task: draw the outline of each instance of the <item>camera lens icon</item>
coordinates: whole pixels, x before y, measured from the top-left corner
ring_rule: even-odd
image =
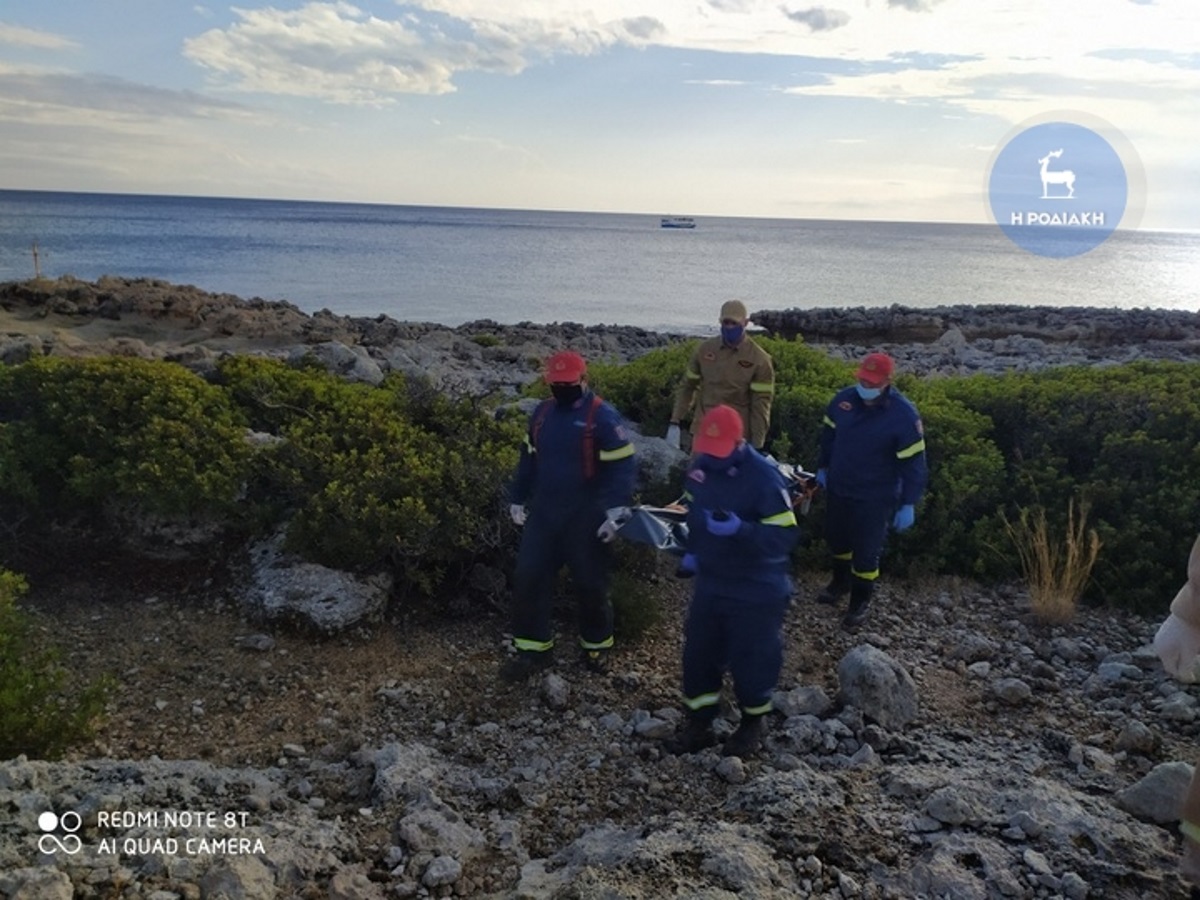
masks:
[[[82,826],[81,816],[73,811],[67,811],[60,816],[52,811],[45,811],[38,816],[38,827],[43,832],[38,839],[38,847],[41,852],[51,856],[60,851],[71,856],[82,849],[82,841],[76,833]],[[66,833],[61,839],[55,832],[60,829]]]

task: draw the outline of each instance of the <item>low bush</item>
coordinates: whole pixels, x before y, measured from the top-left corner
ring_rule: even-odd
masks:
[[[350,383],[320,370],[291,368],[276,361],[234,356],[221,363],[220,380],[253,427],[282,438],[259,458],[252,497],[290,517],[288,546],[305,557],[336,568],[363,571],[393,565],[404,589],[429,597],[446,584],[463,579],[476,561],[494,561],[505,539],[500,517],[502,487],[515,465],[520,430],[510,423],[499,422],[469,401],[454,401],[393,375],[380,387]]]
[[[155,514],[246,514],[264,530],[289,521],[290,548],[315,561],[360,572],[392,565],[408,591],[426,597],[457,584],[477,561],[507,568],[515,545],[513,530],[503,527],[503,491],[515,467],[524,417],[497,419],[481,400],[452,400],[423,383],[392,375],[379,387],[348,383],[313,364],[296,367],[256,357],[228,357],[210,383],[174,364],[128,359],[38,359],[0,370],[0,522],[12,533],[21,523],[85,517],[116,501]],[[954,574],[989,581],[1015,577],[1021,569],[1005,526],[1025,509],[1041,508],[1052,533],[1066,533],[1069,502],[1086,503],[1101,546],[1083,599],[1145,612],[1164,609],[1195,533],[1200,494],[1200,366],[1184,363],[1139,363],[1103,368],[1062,368],[1036,374],[921,379],[902,374],[896,384],[922,411],[931,477],[912,532],[890,536],[884,568],[898,574]],[[777,384],[769,448],[780,460],[815,469],[822,416],[830,397],[853,380],[853,368],[797,341],[759,339],[775,360]],[[675,395],[695,342],[684,342],[651,352],[625,365],[593,363],[591,384],[647,435],[664,434]],[[797,559],[802,564],[825,565],[819,493]],[[649,503],[674,499],[681,484],[654,486]],[[276,437],[252,450],[247,428]]]
[[[90,737],[98,718],[102,714],[111,682],[103,677],[86,685],[74,684],[60,663],[58,651],[44,642],[27,613],[18,607],[17,601],[26,590],[25,580],[11,572],[0,570],[0,759],[9,759],[21,754],[34,758],[57,758],[67,749]]]
[[[251,451],[244,438],[244,426],[226,394],[179,365],[127,358],[70,359],[39,357],[16,367],[0,367],[0,503],[24,516],[55,518],[96,511],[107,501],[131,501],[149,512],[171,515],[209,511],[230,513],[245,480]]]
[[[1165,606],[1196,531],[1195,511],[1200,505],[1200,367],[1189,363],[1146,363],[1106,367],[1065,367],[1037,373],[940,378],[898,377],[896,386],[916,404],[924,422],[930,478],[913,531],[890,536],[884,568],[898,574],[955,574],[990,581],[1016,578],[1022,570],[1005,525],[1027,507],[1048,510],[1047,528],[1064,534],[1070,525],[1063,518],[1073,497],[1089,504],[1092,523],[1101,545],[1084,598],[1138,611],[1159,611]],[[838,362],[798,341],[758,339],[774,358],[777,380],[770,449],[778,458],[808,468],[815,468],[823,410],[836,390],[853,383],[853,364]],[[604,371],[605,396],[654,434],[665,428],[672,399],[695,342],[651,352],[614,372]],[[805,520],[806,547],[797,554],[801,564],[824,565],[820,494]]]

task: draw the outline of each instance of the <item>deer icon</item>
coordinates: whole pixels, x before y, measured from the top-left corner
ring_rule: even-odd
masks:
[[[1049,152],[1046,156],[1038,160],[1041,167],[1041,178],[1043,186],[1042,199],[1073,199],[1075,175],[1071,170],[1050,171],[1048,167],[1050,160],[1060,158],[1064,150],[1060,149]],[[1066,186],[1068,194],[1050,197],[1048,190],[1050,184],[1061,184]]]

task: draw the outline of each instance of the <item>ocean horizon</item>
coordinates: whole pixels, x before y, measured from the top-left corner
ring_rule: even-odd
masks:
[[[409,206],[382,204],[0,190],[0,281],[24,280],[35,276],[33,247],[37,246],[37,268],[44,277],[73,276],[91,282],[105,275],[156,279],[244,297],[290,302],[303,310],[455,325],[484,318],[511,325],[522,321],[633,325],[656,331],[708,332],[714,329],[722,301],[738,297],[753,310],[906,306],[916,308],[971,304],[1200,311],[1200,233],[1158,231],[1118,231],[1096,249],[1076,257],[1046,258],[1018,249],[996,225],[694,216],[695,229],[662,228],[661,216],[689,215],[676,209],[650,214]]]

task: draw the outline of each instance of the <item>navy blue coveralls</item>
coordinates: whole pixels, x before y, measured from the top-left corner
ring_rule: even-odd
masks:
[[[879,577],[879,564],[889,523],[898,506],[918,503],[926,486],[927,474],[923,428],[916,406],[890,385],[873,405],[864,402],[853,385],[837,393],[827,407],[820,438],[817,467],[827,469],[825,537],[835,560],[850,562],[852,576],[872,583]]]
[[[588,390],[570,407],[561,407],[552,399],[543,402],[531,416],[510,496],[512,501],[528,508],[516,564],[512,628],[516,650],[525,653],[543,653],[553,649],[552,605],[554,582],[560,567],[567,564],[579,601],[580,643],[584,650],[606,650],[613,645],[613,612],[608,594],[611,549],[596,536],[608,509],[629,505],[636,477],[634,451],[618,411]]]
[[[693,715],[715,715],[724,669],[730,670],[738,703],[746,715],[762,715],[769,711],[783,661],[782,623],[791,597],[790,553],[799,539],[799,530],[783,478],[776,466],[747,444],[740,445],[726,461],[698,455],[687,474],[684,500],[688,507],[688,550],[696,559],[694,595],[687,614],[683,660],[683,701]],[[735,513],[742,524],[733,536],[717,536],[707,530],[705,511]]]

